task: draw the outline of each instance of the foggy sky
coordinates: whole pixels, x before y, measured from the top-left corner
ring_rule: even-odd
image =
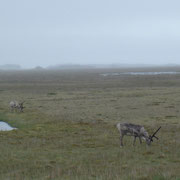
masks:
[[[159,64],[176,63],[180,64],[180,13],[179,9],[180,5],[180,0],[153,0],[149,1],[141,0],[50,0],[7,0],[0,2],[0,65],[5,64],[19,64],[24,67],[33,67],[38,65],[45,66],[57,64],[73,63],[88,64],[101,64],[124,63],[133,64],[137,63],[150,64]]]

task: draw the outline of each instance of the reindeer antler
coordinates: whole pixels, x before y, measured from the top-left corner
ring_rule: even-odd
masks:
[[[152,134],[154,135],[150,136],[150,140],[153,142],[153,138],[154,138],[158,139],[159,138],[155,136],[158,131],[160,130],[161,126]]]

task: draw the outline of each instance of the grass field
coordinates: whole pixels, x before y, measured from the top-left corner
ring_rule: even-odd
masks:
[[[140,180],[180,180],[180,74],[173,75],[137,76],[128,75],[114,76],[101,76],[100,73],[115,72],[140,71],[180,71],[180,68],[165,68],[139,69],[98,69],[49,71],[32,71],[0,72],[0,119],[19,129],[8,132],[0,132],[0,179],[4,180],[8,179],[25,180],[39,179],[40,180],[52,179],[75,180]],[[118,131],[115,126],[117,122],[131,122],[144,125],[148,132],[152,134],[159,126],[163,126],[158,134],[159,140],[155,140],[150,147],[146,147],[145,141],[141,146],[137,140],[136,147],[132,145],[133,137],[125,137],[124,142],[125,146],[120,148]],[[24,113],[10,112],[9,107],[10,100],[25,100],[25,106]]]

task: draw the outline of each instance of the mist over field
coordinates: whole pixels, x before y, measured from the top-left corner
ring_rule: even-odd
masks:
[[[48,70],[52,71],[55,70],[59,70],[82,69],[86,70],[87,69],[127,69],[131,68],[136,70],[139,68],[144,68],[148,70],[149,69],[153,68],[158,70],[159,69],[160,71],[164,69],[171,69],[175,71],[176,68],[180,67],[180,65],[176,64],[162,64],[158,65],[152,64],[85,64],[87,65],[81,64],[60,64],[48,66],[47,67],[37,66],[30,68],[25,68],[17,64],[3,64],[5,65],[0,65],[0,71],[4,70],[6,71],[10,71],[27,70],[38,70],[36,71]]]

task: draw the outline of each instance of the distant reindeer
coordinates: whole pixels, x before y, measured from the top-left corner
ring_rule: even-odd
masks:
[[[159,130],[162,127],[159,127],[157,131],[151,136],[150,137],[148,133],[143,126],[129,123],[119,123],[116,125],[120,133],[120,145],[123,146],[123,138],[125,135],[130,136],[134,136],[134,140],[133,145],[135,145],[136,139],[138,137],[141,144],[142,142],[141,138],[145,139],[148,146],[149,145],[150,145],[152,141],[153,143],[153,138],[159,139],[155,135]]]
[[[24,106],[23,105],[24,101],[22,102],[15,101],[11,101],[9,105],[10,105],[11,112],[15,111],[16,110],[20,111],[18,112],[23,112]]]

